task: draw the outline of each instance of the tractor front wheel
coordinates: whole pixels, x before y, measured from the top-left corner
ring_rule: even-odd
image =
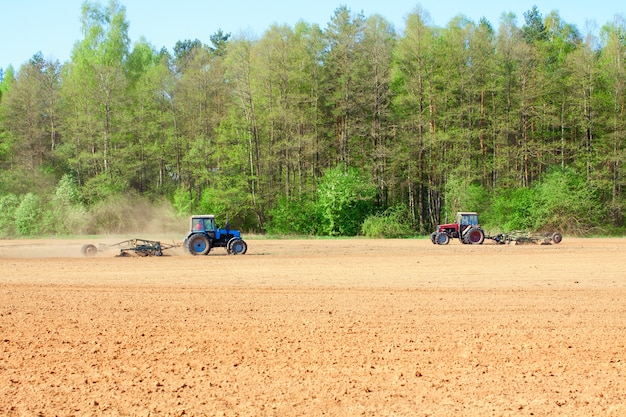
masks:
[[[435,239],[435,243],[439,245],[447,245],[449,242],[449,236],[444,232],[439,232],[441,233],[437,233],[434,239]]]
[[[186,243],[187,243],[187,251],[193,255],[205,255],[209,253],[210,249],[210,243],[208,239],[205,235],[201,234],[195,234],[188,238]]]
[[[247,245],[245,241],[241,239],[237,238],[233,238],[228,242],[227,247],[227,252],[234,255],[245,254],[247,251]]]

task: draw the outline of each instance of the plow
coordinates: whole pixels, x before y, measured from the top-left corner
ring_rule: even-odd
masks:
[[[500,244],[512,244],[516,245],[531,244],[549,245],[553,244],[559,244],[562,240],[562,236],[559,232],[541,234],[521,231],[513,231],[505,233],[501,233],[494,236],[487,236],[484,238],[492,240]]]
[[[97,246],[92,244],[86,244],[82,246],[81,253],[85,256],[92,257],[101,252],[105,252],[110,250],[113,248],[118,248],[120,252],[117,256],[140,256],[144,257],[149,256],[162,256],[164,250],[175,248],[181,246],[180,244],[162,244],[158,241],[136,238],[134,238],[113,244],[101,244]]]

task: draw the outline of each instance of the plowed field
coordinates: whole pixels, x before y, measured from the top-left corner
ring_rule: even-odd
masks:
[[[560,245],[460,245],[435,246],[428,240],[278,240],[250,239],[246,256],[227,256],[222,248],[198,258],[170,248],[163,257],[116,257],[115,249],[90,258],[81,257],[80,245],[101,240],[0,240],[0,416],[543,416],[626,416],[626,239],[573,239],[566,236]]]

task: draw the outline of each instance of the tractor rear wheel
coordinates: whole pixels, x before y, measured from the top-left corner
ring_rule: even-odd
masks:
[[[481,228],[476,227],[472,227],[465,235],[465,239],[466,243],[471,244],[482,244],[484,241],[485,237],[484,233]]]
[[[193,255],[205,255],[209,253],[210,249],[210,243],[208,239],[205,235],[199,233],[189,237],[187,240],[187,251]]]
[[[446,233],[442,232],[436,234],[435,239],[436,244],[441,245],[447,245],[449,242],[449,237]]]
[[[96,246],[92,244],[87,244],[82,246],[81,251],[82,254],[89,257],[92,257],[96,255],[98,251]]]
[[[237,238],[233,238],[228,242],[227,247],[227,252],[234,255],[245,254],[247,251],[247,245],[245,241],[241,239]]]

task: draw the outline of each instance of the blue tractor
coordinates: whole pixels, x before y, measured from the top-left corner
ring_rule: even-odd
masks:
[[[241,237],[240,231],[236,230],[231,230],[227,221],[225,229],[216,227],[214,215],[195,215],[190,218],[190,230],[183,241],[183,246],[186,251],[193,255],[207,255],[213,247],[222,247],[226,248],[228,254],[238,255],[247,253],[247,244]]]

